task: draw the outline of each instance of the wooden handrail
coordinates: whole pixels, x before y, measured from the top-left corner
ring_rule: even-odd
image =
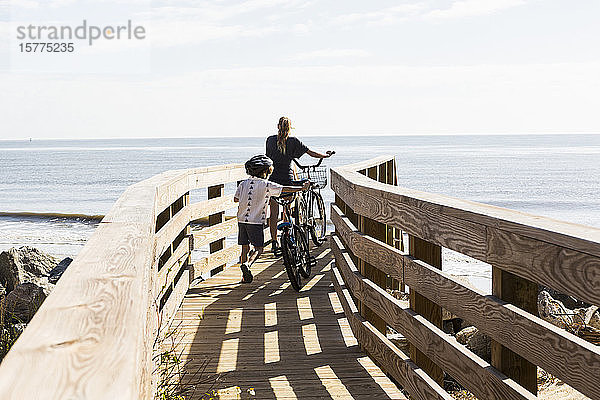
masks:
[[[155,344],[170,322],[188,289],[194,269],[190,259],[190,222],[210,212],[224,211],[235,206],[230,195],[190,204],[189,191],[244,180],[246,175],[242,164],[227,165],[165,172],[127,188],[108,213],[33,318],[0,365],[0,399],[63,399],[74,398],[97,399],[152,399],[155,394]],[[201,234],[205,241],[216,240],[233,231],[228,220],[226,231],[217,226]],[[237,245],[221,250],[232,259]],[[208,264],[221,254],[215,253],[198,262]]]
[[[331,274],[339,297],[344,298],[343,287],[358,301],[357,307],[364,308],[407,337],[413,346],[480,398],[536,398],[515,383],[503,387],[510,379],[505,377],[498,381],[494,377],[501,376],[506,364],[503,360],[505,348],[517,355],[514,362],[522,358],[525,367],[538,365],[591,398],[600,398],[600,388],[596,379],[600,374],[600,348],[533,315],[531,309],[516,301],[512,304],[501,299],[514,297],[509,293],[497,291],[492,296],[462,284],[435,267],[398,248],[388,235],[376,237],[358,226],[368,219],[395,228],[434,246],[444,246],[493,265],[495,287],[506,278],[495,271],[512,273],[512,280],[526,278],[525,284],[536,289],[525,294],[536,296],[539,283],[594,304],[600,304],[600,230],[454,198],[411,190],[376,181],[372,173],[379,164],[389,163],[392,157],[380,158],[331,170],[331,184],[336,196],[336,204],[332,204],[331,215],[336,231],[331,243],[338,264]],[[396,302],[385,290],[385,285],[374,283],[359,267],[364,264],[377,269],[383,274],[407,284],[411,290],[429,301],[474,324],[498,344],[492,351],[492,367],[464,348],[460,351],[439,331],[436,339],[434,326],[429,325],[411,310]],[[344,308],[359,341],[371,354],[380,355],[379,363],[400,382],[406,381],[411,384],[406,389],[417,398],[424,398],[422,390],[434,390],[436,386],[423,380],[415,387],[414,374],[405,366],[400,377],[396,363],[413,361],[396,348],[389,350],[356,320],[356,314]],[[516,380],[531,391],[531,380],[517,375]],[[361,312],[369,321],[371,314]]]

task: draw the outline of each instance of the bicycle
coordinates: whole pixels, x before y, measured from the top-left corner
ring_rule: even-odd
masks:
[[[322,158],[314,165],[302,165],[295,159],[293,160],[300,170],[299,177],[303,180],[309,180],[311,183],[309,190],[301,193],[297,200],[296,208],[300,225],[304,226],[309,233],[313,242],[317,247],[322,245],[325,240],[327,222],[324,202],[320,190],[326,187],[327,183],[327,167],[321,167]],[[330,152],[331,156],[336,152]]]
[[[307,237],[302,226],[297,223],[297,217],[295,218],[290,209],[290,204],[296,200],[295,194],[291,194],[274,199],[283,207],[283,216],[284,222],[278,224],[277,229],[282,231],[281,238],[281,249],[284,265],[289,279],[292,286],[297,292],[303,287],[302,278],[310,278],[312,266],[316,264],[316,260],[310,255]]]

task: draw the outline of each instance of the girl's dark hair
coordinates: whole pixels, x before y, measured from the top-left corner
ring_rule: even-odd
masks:
[[[286,142],[291,128],[291,124],[290,120],[286,117],[280,117],[278,124],[277,147],[279,151],[284,155],[286,151]]]

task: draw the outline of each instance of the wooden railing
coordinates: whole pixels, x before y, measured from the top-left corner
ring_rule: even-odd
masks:
[[[330,209],[336,232],[331,241],[337,264],[332,270],[332,280],[352,329],[360,344],[414,399],[451,399],[442,386],[443,370],[480,399],[536,399],[536,365],[593,399],[600,399],[600,348],[537,317],[538,283],[592,304],[600,305],[600,229],[571,224],[477,203],[396,187],[393,157],[384,157],[332,170],[331,185],[337,199]],[[442,271],[441,247],[448,248],[492,265],[492,296],[466,285]],[[442,330],[442,308],[472,324],[492,339],[491,365],[470,351]],[[402,334],[410,343],[410,355],[400,351],[386,336],[387,325]],[[399,301],[389,293],[394,280],[409,287],[409,303]],[[397,229],[408,235],[407,251],[400,245],[402,234],[398,235]]]
[[[217,270],[238,256],[238,245],[224,248],[224,238],[237,231],[236,218],[225,220],[224,211],[234,207],[233,196],[223,196],[223,185],[247,178],[242,165],[227,165],[166,172],[131,186],[125,191],[99,225],[92,236],[70,266],[0,365],[0,399],[153,399],[156,384],[154,356],[159,339],[168,326],[193,278]],[[193,248],[198,248],[210,244],[210,254],[192,265],[190,255]],[[190,191],[207,188],[209,199],[190,204]],[[210,227],[191,231],[189,222],[208,217]]]

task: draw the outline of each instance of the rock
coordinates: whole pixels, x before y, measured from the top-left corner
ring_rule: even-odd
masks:
[[[8,294],[4,300],[4,308],[5,318],[16,323],[28,323],[46,298],[46,295],[41,287],[33,283],[18,284],[15,289]]]
[[[586,326],[596,329],[596,330],[600,330],[600,311],[598,306],[590,306],[590,307],[577,310],[585,325]]]
[[[574,324],[574,316],[575,312],[573,310],[569,309],[560,301],[553,298],[547,290],[541,290],[538,295],[538,313],[540,317],[554,325],[564,329],[568,327],[572,327]]]
[[[491,359],[491,342],[489,337],[481,332],[474,326],[470,326],[461,330],[461,331],[457,333],[455,337],[458,342],[466,346],[471,351],[481,358],[489,362]]]
[[[74,259],[67,257],[61,261],[56,267],[51,270],[48,277],[48,281],[53,284],[56,284],[64,272]]]
[[[0,253],[0,283],[5,287],[7,292],[11,292],[16,286],[22,283],[30,282],[42,287],[49,293],[49,287],[47,279],[47,275],[58,263],[57,259],[31,247],[24,246],[19,248],[11,248],[10,250]]]
[[[403,352],[408,355],[409,353],[409,343],[407,339],[403,335],[396,333],[394,334],[388,335],[387,337],[397,348]]]
[[[539,287],[538,294],[543,291],[547,292],[553,299],[559,301],[568,309],[572,310],[578,308],[587,308],[591,306],[591,304],[581,301],[571,296],[563,294],[553,289],[546,287],[540,285]]]

